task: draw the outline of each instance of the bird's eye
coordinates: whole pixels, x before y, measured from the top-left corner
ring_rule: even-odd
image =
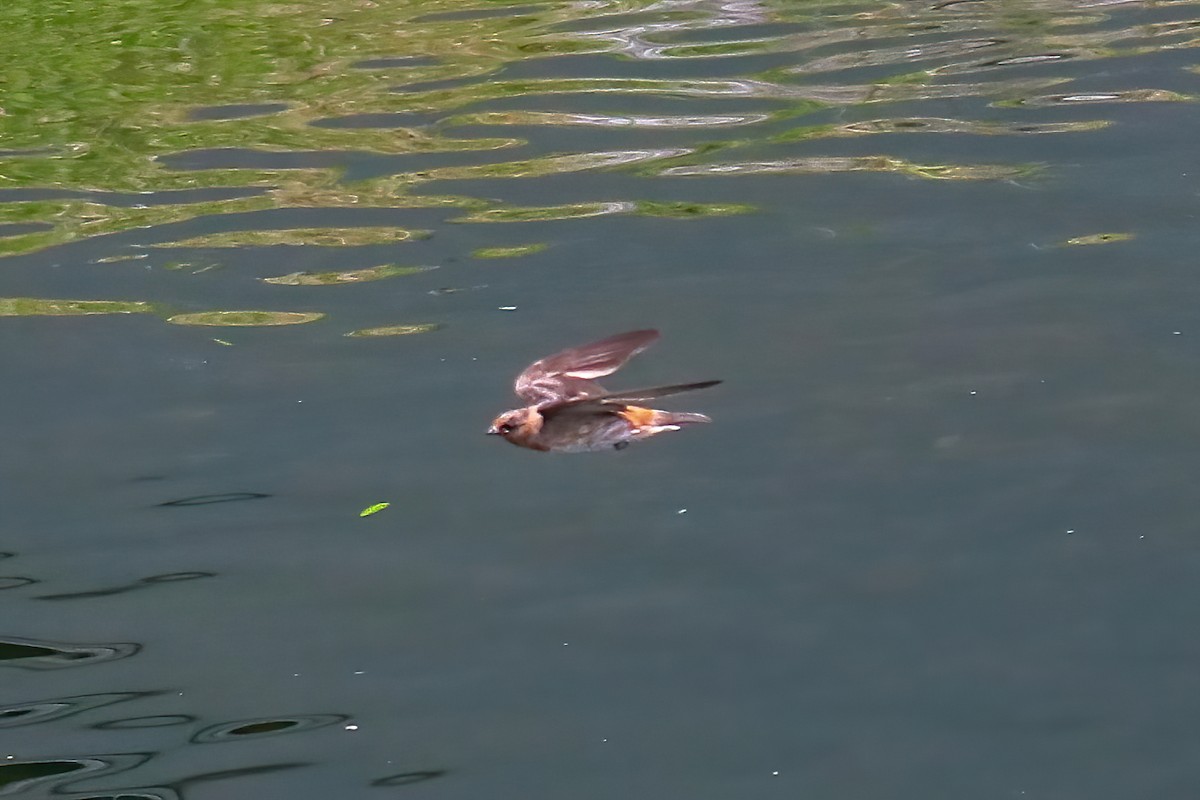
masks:
[[[501,434],[506,435],[510,433],[514,430],[514,426],[508,423],[502,423],[498,428]]]

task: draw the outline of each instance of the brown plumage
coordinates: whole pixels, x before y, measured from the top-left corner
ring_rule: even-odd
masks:
[[[621,449],[631,441],[647,438],[689,424],[711,422],[710,418],[700,413],[663,411],[638,405],[654,399],[716,385],[715,380],[614,393],[607,392],[594,380],[613,373],[632,357],[652,344],[660,336],[656,330],[640,330],[620,334],[588,344],[568,349],[536,361],[518,376],[515,383],[516,395],[530,405],[506,412],[495,419],[488,432],[519,446],[542,451],[580,452],[610,448]]]

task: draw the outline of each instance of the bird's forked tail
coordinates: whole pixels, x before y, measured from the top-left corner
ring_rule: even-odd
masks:
[[[677,412],[655,411],[656,415],[655,424],[662,425],[681,425],[699,423],[711,423],[711,418],[704,414],[692,412]]]

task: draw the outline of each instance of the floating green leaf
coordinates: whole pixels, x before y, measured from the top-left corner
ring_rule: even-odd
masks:
[[[366,517],[377,513],[389,507],[391,503],[387,502],[380,502],[367,507],[362,510],[359,515],[361,517]]]
[[[229,326],[233,327],[278,326],[300,324],[316,321],[324,317],[324,313],[314,312],[235,311],[211,311],[176,315],[168,318],[167,322],[179,325],[202,326]]]
[[[424,324],[398,325],[376,327],[356,330],[345,335],[351,337],[375,337],[390,336],[411,335],[435,331],[441,327],[439,324],[431,323]]]

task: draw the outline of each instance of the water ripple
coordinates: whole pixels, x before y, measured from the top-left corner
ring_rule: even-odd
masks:
[[[8,728],[45,723],[99,708],[142,698],[153,696],[155,692],[126,692],[124,693],[102,693],[23,703],[0,707],[0,728]]]
[[[40,595],[33,599],[53,601],[87,599],[125,594],[133,591],[146,589],[155,586],[172,583],[215,577],[215,573],[194,571],[186,572],[170,573],[143,578],[129,584],[77,592]]]
[[[190,740],[195,743],[216,743],[237,741],[262,737],[305,732],[344,722],[350,718],[346,715],[334,714],[315,714],[301,716],[274,718],[252,719],[224,723],[207,728],[196,733]]]
[[[146,763],[154,755],[146,753],[125,753],[127,754],[93,755],[66,758],[60,757],[41,759],[10,759],[0,763],[0,797],[23,795],[36,789],[43,796],[59,796],[69,787],[84,780],[108,776],[127,771]]]
[[[121,659],[134,655],[140,651],[140,645],[129,643],[95,644],[79,644],[13,637],[0,637],[0,666],[4,666],[35,670],[49,670],[89,665]]]

